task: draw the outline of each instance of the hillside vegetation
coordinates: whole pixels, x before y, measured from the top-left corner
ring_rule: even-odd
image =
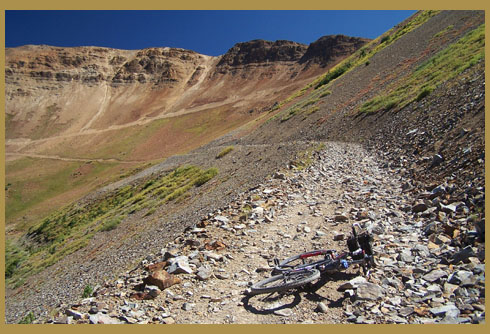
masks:
[[[86,246],[95,233],[110,231],[117,228],[122,221],[139,211],[144,210],[146,216],[155,213],[155,208],[171,201],[184,200],[189,188],[201,186],[217,175],[218,171],[215,167],[203,171],[194,166],[181,167],[162,177],[149,179],[143,184],[126,186],[96,201],[88,203],[82,206],[76,203],[54,213],[42,220],[40,224],[30,228],[22,241],[16,242],[9,241],[6,246],[6,274],[7,282],[17,285],[22,284],[25,278],[42,270],[75,251]]]
[[[444,49],[420,66],[406,78],[396,83],[387,89],[390,94],[375,97],[361,106],[360,112],[367,113],[371,113],[379,111],[386,111],[395,107],[402,108],[415,100],[419,101],[428,95],[438,86],[444,82],[458,76],[467,69],[475,65],[484,58],[485,48],[485,25],[483,24],[476,29],[468,33],[457,42]],[[433,38],[440,38],[451,31],[451,27],[449,27]]]

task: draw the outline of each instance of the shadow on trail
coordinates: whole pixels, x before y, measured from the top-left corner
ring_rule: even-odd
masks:
[[[300,303],[303,297],[311,301],[317,302],[324,301],[328,301],[328,307],[333,308],[342,307],[345,297],[341,297],[335,301],[328,298],[324,297],[317,293],[317,291],[330,282],[342,280],[348,281],[360,275],[356,273],[337,272],[332,274],[323,274],[318,281],[314,283],[309,283],[302,287],[279,293],[274,293],[266,295],[262,295],[246,296],[242,298],[242,301],[246,310],[252,313],[264,315],[271,314],[281,309],[292,308]],[[258,298],[257,303],[263,302],[270,303],[280,301],[285,296],[294,295],[294,300],[287,304],[283,304],[277,307],[259,309],[259,308],[252,305],[251,306],[250,299],[254,297]]]
[[[292,290],[285,293],[275,293],[267,295],[264,298],[263,295],[245,296],[242,300],[245,309],[250,312],[256,314],[265,315],[272,314],[276,311],[288,308],[292,308],[300,303],[301,297],[297,290]],[[260,309],[251,305],[249,301],[254,297],[264,302],[272,302],[281,300],[285,294],[294,296],[294,300],[287,304],[283,304],[279,306],[270,308],[266,308]]]
[[[336,272],[335,273],[329,274],[323,274],[317,282],[313,284],[309,284],[308,292],[316,293],[318,290],[328,283],[334,281],[339,281],[341,280],[348,281],[354,278],[359,276],[360,275],[356,273]]]
[[[333,308],[342,307],[342,304],[346,297],[341,297],[336,300],[332,300],[328,298],[322,296],[317,293],[318,290],[328,283],[333,281],[337,281],[341,280],[348,281],[360,275],[356,273],[337,272],[332,274],[326,274],[322,275],[318,281],[314,284],[310,284],[309,288],[305,290],[304,298],[316,302],[324,301],[328,301],[328,307]]]

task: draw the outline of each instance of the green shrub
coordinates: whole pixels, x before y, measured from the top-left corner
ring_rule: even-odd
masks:
[[[333,71],[327,73],[324,77],[315,87],[315,89],[317,89],[322,86],[327,84],[333,80],[341,76],[350,69],[352,65],[350,62],[346,62],[346,63],[341,65],[341,66],[334,68]]]
[[[329,90],[328,90],[324,91],[324,92],[320,94],[320,98],[330,95],[332,92]]]
[[[300,111],[301,110],[297,107],[293,107],[295,108],[290,108],[288,113],[281,118],[281,122],[284,122],[288,120],[293,117],[296,113]]]
[[[108,220],[104,222],[100,228],[100,231],[110,231],[115,229],[120,224],[121,220],[119,217],[117,217]]]
[[[233,152],[234,147],[233,146],[229,146],[225,148],[216,156],[216,159],[219,159],[230,153],[232,150]]]
[[[207,170],[200,176],[195,180],[194,184],[199,187],[207,182],[219,173],[217,168],[211,168]]]
[[[20,265],[28,256],[28,252],[18,245],[8,240],[7,239],[5,246],[5,278],[7,279],[12,277],[17,270]]]
[[[303,107],[306,107],[314,104],[318,102],[318,98],[314,98],[316,99],[312,99],[307,101],[303,104]]]
[[[32,324],[35,319],[34,315],[31,310],[22,320],[20,320],[18,324]]]
[[[305,111],[305,114],[308,115],[312,114],[318,111],[319,109],[319,107],[318,106],[314,106]]]
[[[93,292],[93,287],[90,285],[86,285],[82,294],[82,298],[87,298],[92,296]]]
[[[434,87],[430,86],[422,89],[420,93],[418,95],[416,99],[416,101],[420,101],[421,100],[425,97],[431,94],[434,89]]]
[[[367,102],[362,105],[360,109],[360,112],[365,113],[372,113],[384,110],[385,111],[387,111],[393,108],[399,104],[400,100],[398,98],[390,96],[378,96]]]
[[[151,179],[153,180],[149,180],[143,187],[143,190],[146,189],[155,183],[155,180]]]
[[[380,44],[387,42],[390,40],[390,36],[388,35],[386,36],[385,36],[381,39]]]
[[[152,215],[154,212],[155,214],[156,208],[154,207],[152,208],[146,213],[145,214],[144,216],[146,217]]]
[[[398,105],[399,101],[395,99],[391,99],[390,101],[389,99],[385,105],[385,108],[383,108],[387,111],[390,110],[396,106]]]

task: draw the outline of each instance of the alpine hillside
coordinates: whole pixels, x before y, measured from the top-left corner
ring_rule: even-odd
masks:
[[[485,28],[483,11],[420,11],[374,40],[343,36],[325,36],[307,46],[296,42],[255,40],[234,45],[224,56],[212,57],[181,49],[157,48],[133,51],[93,47],[63,48],[31,45],[6,50],[6,323],[480,323],[485,321],[485,144]],[[264,297],[246,295],[247,286],[270,275],[270,261],[317,248],[345,249],[345,237],[354,221],[373,233],[377,266],[363,277],[356,267],[289,293]]]

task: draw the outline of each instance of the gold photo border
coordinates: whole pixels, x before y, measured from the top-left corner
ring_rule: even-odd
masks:
[[[304,1],[278,0],[266,1],[250,0],[245,2],[225,0],[199,1],[195,0],[179,1],[126,1],[100,1],[88,0],[81,2],[74,2],[55,0],[36,1],[32,0],[17,1],[11,0],[2,1],[0,17],[2,30],[1,38],[3,46],[1,51],[0,66],[5,69],[5,10],[110,10],[247,10],[271,10],[275,9],[292,10],[405,10],[432,9],[447,9],[460,10],[464,9],[485,10],[490,7],[488,1],[479,0],[475,1],[448,0],[426,1],[414,0],[407,2],[381,0],[369,1],[354,0],[337,2],[321,0]],[[173,334],[182,332],[199,334],[234,333],[269,332],[294,333],[305,330],[311,333],[339,332],[376,334],[381,333],[411,333],[415,331],[430,333],[442,331],[444,334],[468,330],[475,333],[489,332],[486,324],[462,326],[458,325],[344,325],[329,324],[309,325],[293,324],[291,325],[175,325],[168,327],[161,325],[147,325],[140,330],[156,333],[169,332]],[[0,220],[4,229],[0,237],[2,244],[0,263],[3,279],[0,280],[0,293],[1,297],[0,308],[1,319],[0,330],[4,333],[30,333],[34,332],[43,334],[62,333],[84,333],[88,332],[113,333],[132,333],[139,327],[110,325],[106,326],[78,325],[27,325],[5,324],[5,283],[4,278],[5,260],[5,117],[5,71],[1,70],[1,94],[2,111],[0,118],[0,188],[2,192],[0,203]],[[490,119],[485,116],[485,128],[489,125]],[[485,131],[485,143],[489,141],[490,137]],[[488,161],[487,152],[487,145],[485,144],[485,160]],[[488,44],[488,24],[486,30],[486,44]],[[486,62],[485,69],[486,74],[489,66]],[[485,165],[485,177],[488,177]]]

